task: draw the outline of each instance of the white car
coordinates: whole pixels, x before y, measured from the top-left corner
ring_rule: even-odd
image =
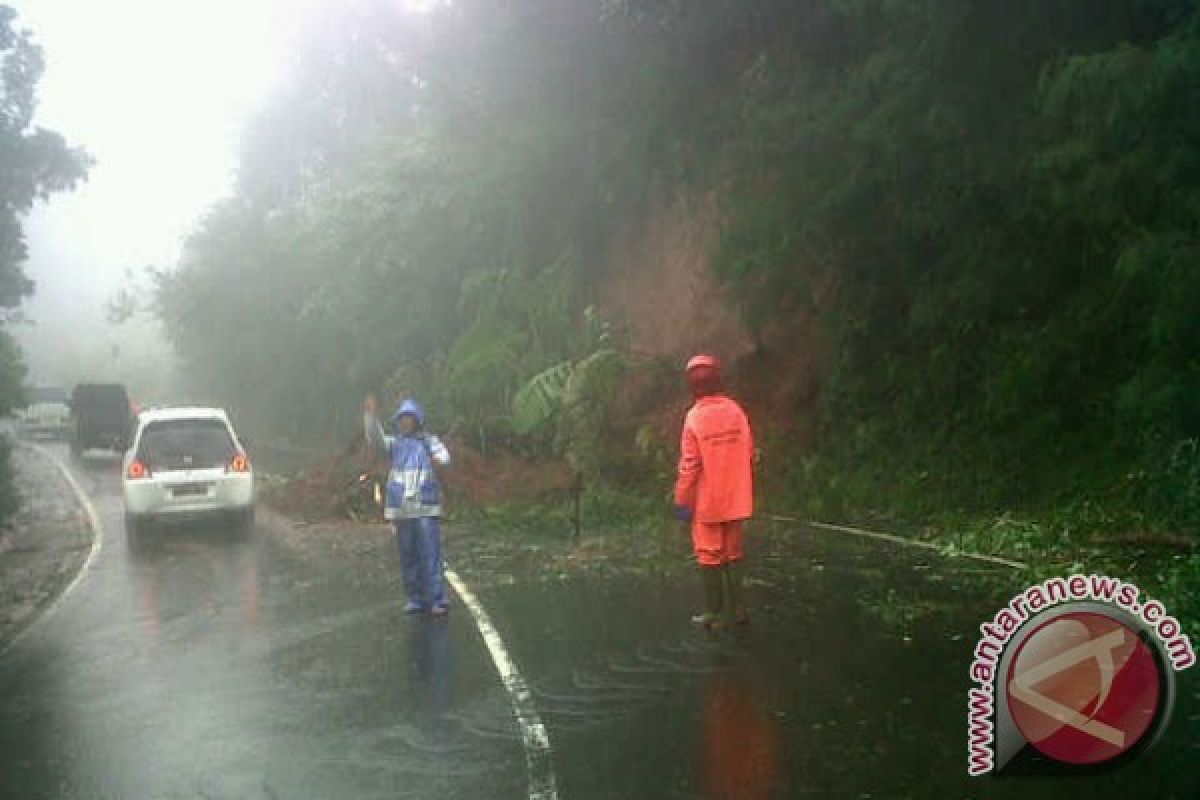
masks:
[[[47,436],[58,438],[65,438],[70,426],[71,411],[68,396],[65,390],[57,387],[36,387],[28,390],[26,407],[18,412],[21,433],[32,438]]]
[[[22,433],[30,438],[49,437],[60,439],[65,438],[70,425],[70,407],[64,402],[48,401],[31,403],[20,415],[20,428]]]
[[[233,516],[240,528],[248,529],[254,522],[255,493],[253,471],[245,450],[224,411],[216,408],[172,408],[142,411],[138,416],[132,445],[123,458],[122,479],[127,532],[135,534],[150,520],[215,513]]]

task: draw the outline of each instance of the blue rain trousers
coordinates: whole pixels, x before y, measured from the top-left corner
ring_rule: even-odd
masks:
[[[406,519],[396,519],[394,524],[401,563],[403,585],[409,604],[428,610],[448,607],[441,542],[439,519],[435,517],[417,517]]]

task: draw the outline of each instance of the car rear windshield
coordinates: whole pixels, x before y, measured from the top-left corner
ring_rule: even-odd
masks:
[[[149,423],[142,433],[137,456],[149,469],[187,469],[227,466],[236,454],[236,448],[224,421],[212,419],[187,419]]]
[[[128,419],[130,413],[128,395],[121,385],[81,385],[75,388],[73,396],[73,406],[77,414],[101,419],[122,420]]]

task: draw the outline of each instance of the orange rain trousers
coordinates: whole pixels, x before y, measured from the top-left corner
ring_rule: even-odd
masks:
[[[703,565],[714,565],[742,558],[742,521],[751,517],[753,512],[753,438],[745,413],[735,401],[723,394],[699,398],[686,415],[681,438],[681,452],[675,489],[675,503],[693,510],[693,542],[698,561]]]
[[[694,519],[692,526],[693,547],[699,566],[720,566],[725,563],[740,561],[744,556],[743,531],[742,520],[714,523],[704,523]]]

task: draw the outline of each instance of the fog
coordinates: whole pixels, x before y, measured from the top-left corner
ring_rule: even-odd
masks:
[[[30,254],[25,271],[37,284],[36,293],[23,307],[30,324],[13,327],[30,367],[30,382],[68,385],[85,378],[126,380],[134,393],[165,400],[174,381],[171,353],[160,325],[145,314],[119,326],[109,324],[104,310],[111,295],[148,266],[173,267],[184,238],[207,206],[230,191],[242,128],[287,61],[286,45],[309,2],[218,0],[204,3],[121,0],[101,4],[67,0],[15,2],[19,26],[31,29],[45,56],[46,70],[39,87],[40,104],[36,124],[62,132],[72,145],[83,145],[96,160],[87,182],[75,192],[56,194],[29,214],[24,225]]]

